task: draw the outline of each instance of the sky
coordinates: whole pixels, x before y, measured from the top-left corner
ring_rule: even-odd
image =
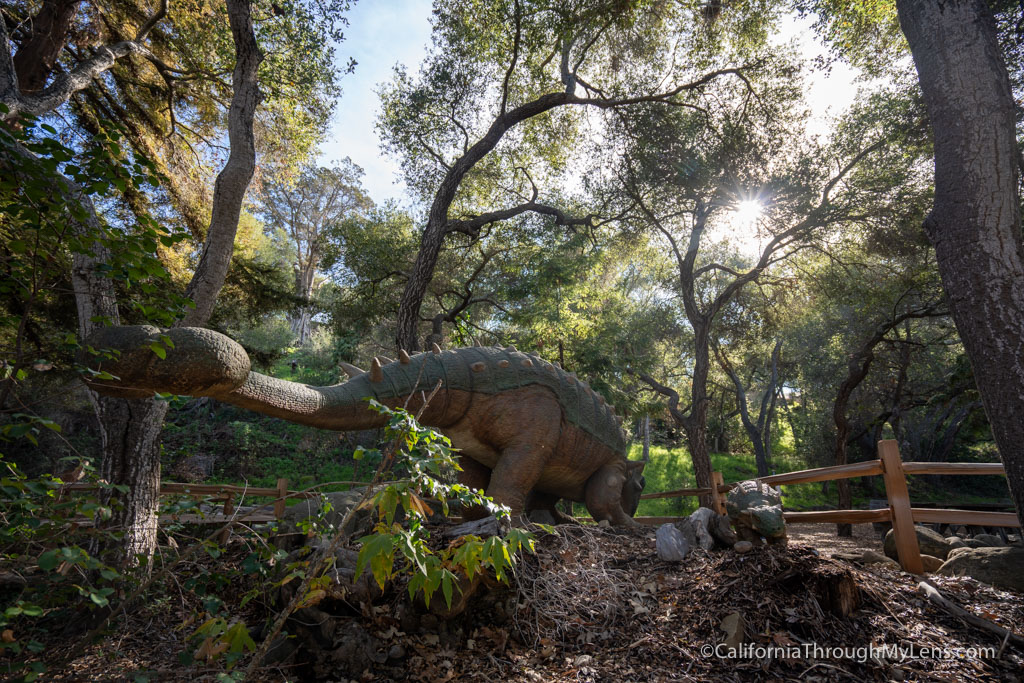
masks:
[[[343,77],[342,84],[343,94],[331,123],[319,162],[324,166],[348,156],[366,172],[362,182],[371,197],[377,204],[391,198],[407,204],[404,184],[398,179],[399,167],[397,161],[383,155],[374,125],[379,110],[378,85],[390,80],[396,64],[402,63],[413,72],[425,56],[430,42],[430,0],[359,0],[348,15],[349,23],[345,41],[338,46],[337,62],[344,65],[350,57],[357,61],[356,71]],[[844,64],[836,63],[828,75],[812,74],[809,99],[815,119],[811,130],[823,134],[827,129],[827,117],[840,113],[851,103],[856,91],[855,72]],[[791,18],[784,26],[780,41],[797,40],[805,57],[810,58],[824,53],[824,47],[817,42],[810,29],[810,21]]]
[[[376,93],[379,83],[390,81],[395,64],[405,64],[412,72],[425,56],[430,42],[430,0],[359,0],[348,15],[349,23],[345,41],[337,47],[337,62],[344,65],[350,56],[358,62],[354,72],[342,78],[343,94],[332,120],[326,143],[322,145],[321,165],[349,157],[365,171],[364,185],[371,198],[379,204],[390,198],[401,200],[406,189],[397,177],[399,167],[396,161],[384,156],[374,126],[379,108],[379,100]]]

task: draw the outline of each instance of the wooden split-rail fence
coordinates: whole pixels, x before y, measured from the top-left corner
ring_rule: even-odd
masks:
[[[222,512],[213,514],[189,513],[176,513],[161,515],[160,523],[216,524],[229,522],[235,514],[237,501],[250,498],[273,498],[272,508],[268,507],[267,511],[257,511],[239,517],[240,521],[256,523],[272,521],[281,518],[285,511],[287,498],[299,499],[319,497],[320,493],[288,490],[288,479],[277,479],[277,487],[269,488],[215,484],[197,484],[173,482],[161,482],[159,495],[163,497],[173,495],[198,496],[217,501],[223,500]],[[89,491],[99,489],[95,483],[69,483],[61,487],[61,491]],[[366,485],[362,482],[332,482],[337,484]]]
[[[887,508],[867,510],[784,511],[785,521],[795,523],[830,523],[841,524],[891,522],[900,564],[907,571],[918,574],[924,571],[914,523],[972,525],[987,527],[1021,527],[1015,513],[949,509],[917,508],[911,506],[906,475],[1006,475],[1002,463],[969,463],[903,462],[895,440],[883,440],[878,443],[879,459],[851,464],[819,468],[762,477],[758,481],[775,486],[838,480],[866,476],[882,475],[888,504]],[[642,495],[641,499],[670,498],[713,494],[714,510],[723,514],[725,494],[736,484],[725,484],[720,472],[712,472],[713,489],[703,488],[683,489]],[[676,521],[682,517],[637,517],[637,521],[648,524],[659,524]]]
[[[845,524],[887,522],[892,524],[900,564],[907,571],[920,574],[924,571],[914,523],[973,525],[987,527],[1021,527],[1015,513],[950,509],[916,508],[911,505],[906,476],[930,474],[955,475],[1006,475],[1002,463],[960,463],[902,462],[896,440],[883,440],[878,443],[879,459],[851,464],[819,468],[762,477],[759,481],[775,486],[829,481],[882,474],[888,504],[887,508],[866,510],[784,511],[785,521],[795,523],[826,523]],[[178,513],[161,516],[161,523],[226,523],[232,519],[236,502],[244,497],[269,497],[274,499],[272,511],[244,514],[244,522],[264,522],[282,518],[288,498],[311,498],[320,495],[313,492],[289,491],[287,479],[278,479],[275,489],[228,485],[165,482],[161,484],[160,495],[195,495],[224,501],[221,514]],[[725,484],[722,473],[712,472],[713,488],[688,488],[642,495],[641,499],[673,498],[713,494],[713,506],[716,512],[725,514],[725,496],[736,484]],[[636,517],[638,522],[654,525],[677,521],[683,517]],[[87,490],[97,488],[94,484],[72,483],[62,486],[63,490]],[[335,482],[341,484],[365,486],[365,482]]]

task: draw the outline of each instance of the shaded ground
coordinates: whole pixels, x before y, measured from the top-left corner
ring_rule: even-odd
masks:
[[[837,552],[856,552],[870,549],[881,552],[882,548],[882,540],[874,531],[871,524],[852,524],[852,537],[837,537],[835,524],[787,524],[787,533],[791,541],[817,549],[823,556],[829,556]]]
[[[832,529],[822,525],[816,530],[793,527],[790,548],[759,548],[743,556],[730,551],[692,556],[683,564],[660,563],[654,553],[653,530],[564,528],[539,540],[537,555],[523,560],[515,587],[495,591],[449,622],[409,608],[405,591],[394,589],[379,604],[360,608],[325,602],[303,616],[305,626],[291,626],[303,643],[321,643],[281,665],[262,669],[263,680],[559,681],[900,680],[982,680],[1019,681],[1024,667],[1024,652],[1008,645],[1000,654],[1001,643],[939,610],[916,595],[917,578],[886,566],[861,567],[829,559],[802,543]],[[178,607],[148,603],[118,624],[118,632],[74,662],[69,680],[129,680],[144,670],[149,680],[215,680],[216,669],[180,666],[177,658],[184,646]],[[999,591],[969,579],[935,577],[934,584],[951,599],[967,609],[1021,633],[1024,629],[1024,596]],[[734,611],[743,616],[745,643],[762,648],[737,659],[715,655],[714,648],[727,635],[719,628],[723,618]],[[849,616],[835,615],[835,586],[850,578],[859,586],[859,607]],[[864,648],[886,645],[899,651],[867,652]],[[182,594],[182,607],[196,599]],[[990,648],[985,654],[970,648]]]

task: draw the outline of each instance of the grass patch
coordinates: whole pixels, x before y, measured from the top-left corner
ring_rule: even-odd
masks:
[[[646,482],[645,493],[696,487],[691,458],[685,447],[670,448],[662,446],[651,446],[651,460],[644,470]],[[713,453],[710,455],[713,470],[721,472],[726,483],[756,478],[756,467],[753,454]],[[789,485],[782,487],[784,504],[788,509],[804,509],[821,506],[835,505],[835,493],[824,494],[819,483]],[[671,516],[691,514],[697,507],[697,497],[642,500],[637,514],[641,516]],[[781,473],[806,469],[808,465],[795,455],[785,453],[772,457],[776,473]],[[641,446],[635,443],[628,454],[630,459],[640,460]],[[855,495],[855,505],[859,501]],[[867,502],[865,497],[860,502]]]

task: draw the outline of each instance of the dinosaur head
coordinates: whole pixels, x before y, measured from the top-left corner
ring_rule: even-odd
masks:
[[[624,512],[631,517],[635,516],[640,501],[640,497],[645,486],[645,479],[642,472],[646,462],[642,461],[629,461],[627,464],[627,474],[626,479],[622,487],[621,502],[621,506]]]

